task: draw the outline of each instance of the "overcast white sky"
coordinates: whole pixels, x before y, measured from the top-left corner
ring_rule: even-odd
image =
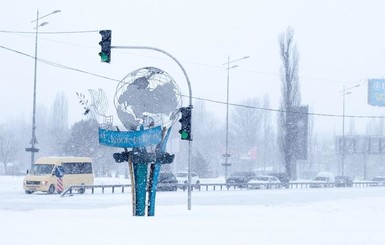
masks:
[[[229,55],[231,60],[247,56],[251,58],[236,63],[240,66],[230,71],[230,103],[240,103],[247,98],[269,96],[272,109],[278,109],[281,94],[279,72],[281,63],[278,51],[278,36],[291,25],[295,32],[295,38],[300,56],[299,71],[303,104],[308,104],[314,113],[342,114],[342,88],[362,84],[346,96],[346,115],[384,116],[384,108],[378,108],[367,105],[367,78],[384,78],[385,65],[384,0],[332,0],[314,1],[292,0],[242,0],[238,1],[220,0],[206,1],[201,0],[189,1],[172,0],[108,1],[87,0],[83,1],[27,1],[15,0],[2,3],[1,30],[31,32],[31,34],[0,33],[0,46],[13,49],[33,56],[35,44],[34,25],[31,21],[35,19],[38,7],[42,16],[59,8],[63,12],[43,18],[50,24],[39,28],[38,57],[60,64],[115,79],[121,79],[130,72],[143,66],[154,66],[165,70],[176,80],[184,94],[188,94],[185,78],[176,63],[166,56],[153,51],[113,50],[111,64],[101,63],[98,55],[100,36],[99,32],[88,32],[80,34],[44,34],[43,32],[91,31],[112,29],[112,45],[151,46],[167,51],[181,62],[190,78],[193,96],[226,102],[226,72],[224,65]],[[1,62],[0,100],[2,121],[21,116],[31,121],[34,62],[31,58],[0,48]],[[82,119],[82,109],[74,92],[87,93],[87,89],[103,88],[111,98],[110,107],[117,82],[69,70],[38,63],[37,78],[37,103],[51,106],[57,91],[64,91],[70,103],[70,118],[72,122]],[[315,117],[315,127],[331,132],[340,130],[342,118]],[[225,105],[207,102],[207,107],[215,112],[219,119],[225,119]],[[369,119],[357,119],[357,124]]]

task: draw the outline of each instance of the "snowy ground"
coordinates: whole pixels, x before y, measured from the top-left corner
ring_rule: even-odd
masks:
[[[86,194],[61,197],[57,195],[36,194],[26,195],[22,188],[22,177],[10,177],[0,176],[0,245],[67,244],[85,244],[89,245],[106,244],[116,245],[149,244],[181,245],[196,244],[213,244],[217,245],[238,244],[265,244],[354,245],[385,244],[385,187],[355,188],[254,190],[192,191],[192,210],[187,210],[187,192],[157,192],[156,217],[132,217],[131,193]],[[127,180],[107,179],[97,179],[97,183],[127,183]]]

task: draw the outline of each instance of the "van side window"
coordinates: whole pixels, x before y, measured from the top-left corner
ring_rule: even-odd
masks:
[[[89,162],[72,162],[68,163],[62,163],[63,169],[64,167],[65,174],[92,174],[92,164]]]

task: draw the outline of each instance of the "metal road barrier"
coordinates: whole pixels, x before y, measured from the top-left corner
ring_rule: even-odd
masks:
[[[312,188],[313,182],[288,182],[285,187],[281,184],[273,183],[259,184],[255,183],[251,184],[241,184],[233,183],[229,184],[223,183],[200,183],[200,186],[191,185],[191,190],[202,191],[242,190],[263,189],[277,189],[282,188],[291,189],[295,189]],[[131,184],[110,184],[102,185],[77,185],[71,186],[64,190],[61,194],[62,197],[69,194],[82,194],[87,190],[91,190],[91,194],[95,194],[99,189],[98,193],[105,194],[106,190],[111,190],[108,192],[114,194],[116,190],[120,190],[120,193],[125,193],[126,188],[131,192]],[[374,187],[379,186],[377,182],[373,181],[360,181],[354,182],[352,187],[345,187],[348,188],[353,188]],[[162,188],[166,188],[172,190],[175,184],[167,184],[159,183],[158,187]],[[320,186],[316,186],[323,188],[331,188],[335,187],[334,183],[324,183]],[[187,186],[183,184],[177,184],[178,190],[187,191]],[[336,187],[337,188],[345,188],[343,187]]]
[[[131,191],[131,185],[129,184],[110,184],[108,185],[74,185],[69,187],[61,193],[61,195],[62,197],[66,195],[67,194],[72,194],[77,190],[84,190],[83,192],[83,194],[85,190],[91,190],[91,194],[94,194],[96,189],[101,189],[102,194],[106,193],[105,192],[105,189],[107,189],[111,188],[111,192],[114,193],[115,193],[115,189],[121,188],[121,193],[124,193],[125,189],[125,188],[129,188]],[[77,193],[81,194],[81,191],[77,191]]]

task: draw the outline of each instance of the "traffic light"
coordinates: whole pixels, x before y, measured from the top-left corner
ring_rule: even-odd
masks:
[[[157,154],[156,160],[162,164],[170,164],[174,161],[175,155],[176,154],[170,154],[166,152],[159,154]]]
[[[111,57],[111,30],[102,30],[98,33],[100,33],[102,37],[102,39],[99,43],[100,46],[101,44],[101,51],[99,54],[99,55],[101,58],[101,62],[103,62],[110,63]]]
[[[191,107],[183,107],[180,109],[182,116],[181,114],[181,118],[179,121],[181,124],[181,128],[179,131],[179,132],[181,135],[181,139],[183,140],[187,140],[192,141],[191,132]]]
[[[123,152],[121,153],[115,153],[114,152],[113,157],[116,163],[128,162],[129,152]]]

